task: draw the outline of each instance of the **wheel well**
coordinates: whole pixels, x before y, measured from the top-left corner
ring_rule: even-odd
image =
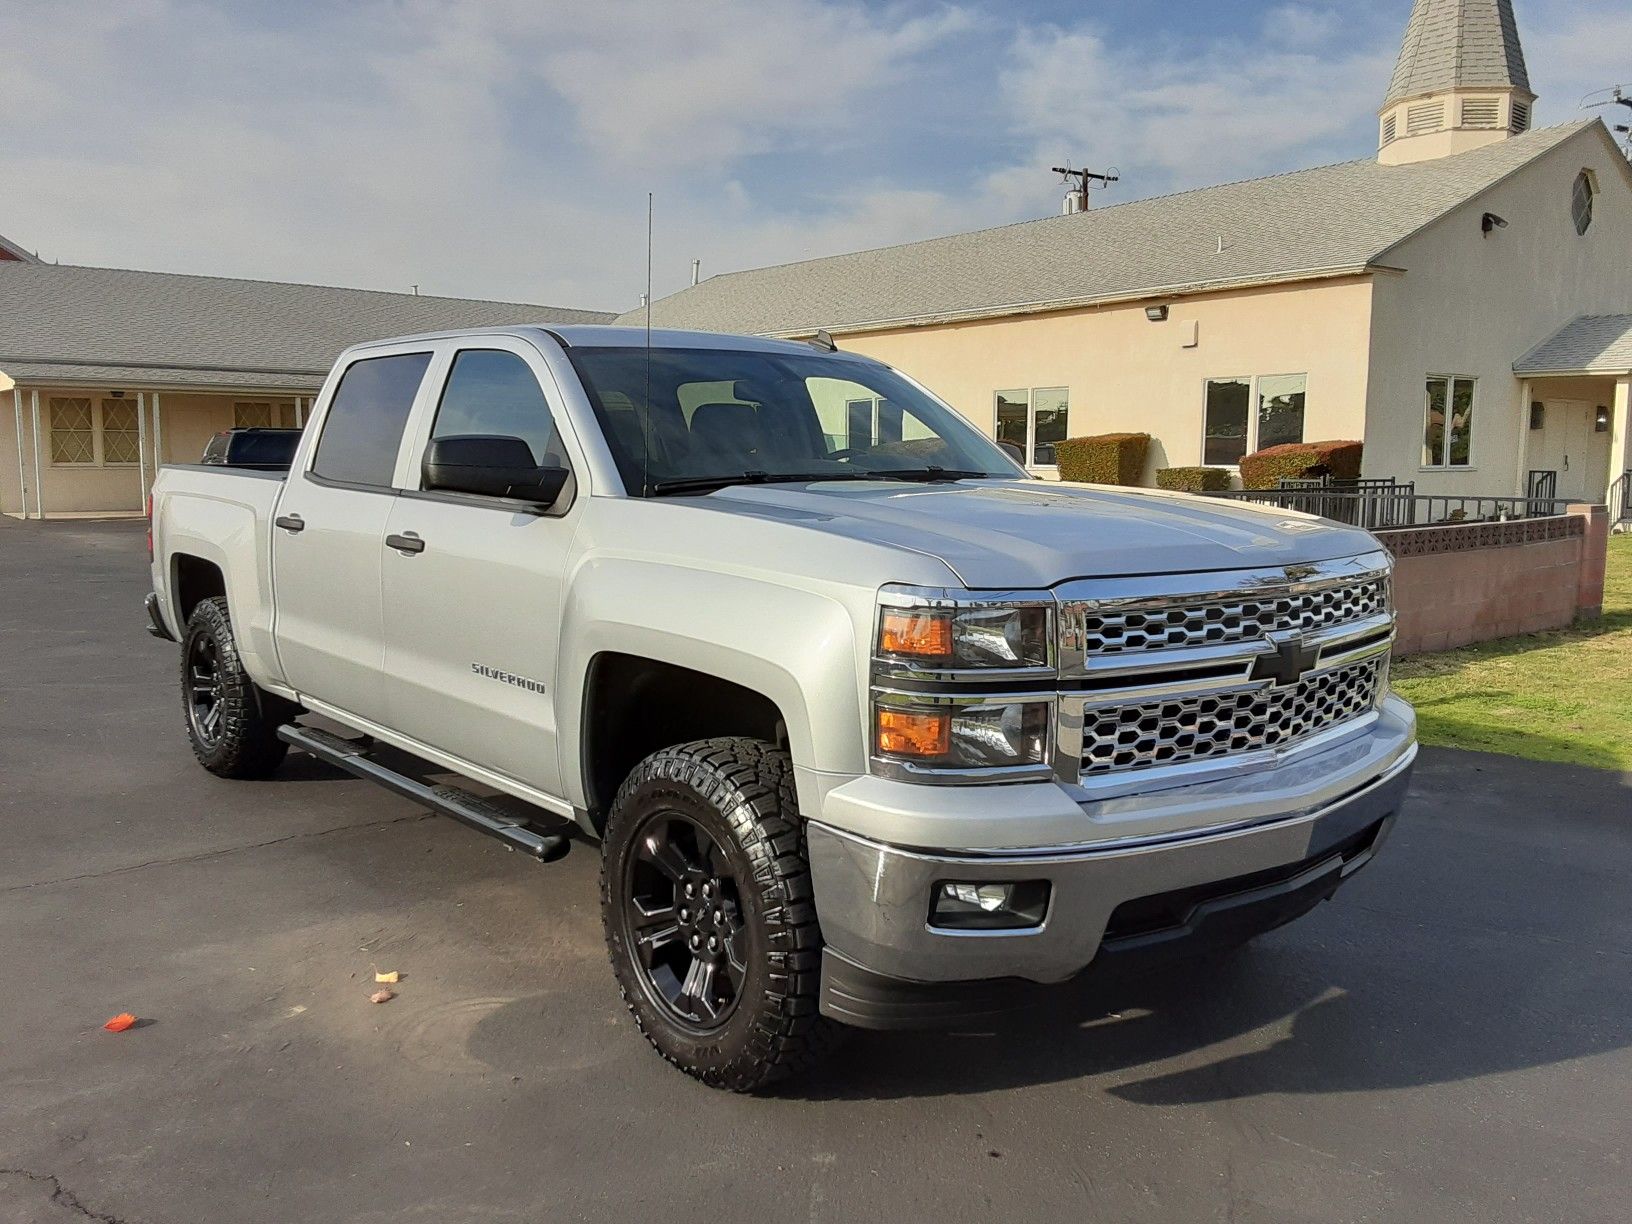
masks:
[[[619,786],[638,762],[666,746],[720,736],[744,736],[763,740],[787,748],[787,727],[775,703],[759,692],[705,673],[648,658],[607,652],[591,661],[584,697],[583,765],[587,793],[596,825],[601,827]]]
[[[173,593],[177,613],[181,626],[185,626],[195,608],[202,600],[216,596],[225,596],[226,590],[223,572],[215,563],[187,554],[176,554],[173,558]]]

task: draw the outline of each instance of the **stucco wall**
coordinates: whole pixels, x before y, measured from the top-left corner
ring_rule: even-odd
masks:
[[[1204,387],[1208,378],[1285,374],[1307,375],[1305,435],[1308,439],[1359,437],[1364,421],[1371,291],[1365,278],[1346,279],[1172,299],[1169,320],[1154,324],[1145,317],[1146,302],[932,327],[911,328],[839,337],[840,347],[886,360],[924,383],[990,434],[995,426],[995,392],[1005,389],[1067,387],[1070,393],[1069,435],[1075,437],[1123,430],[1149,432],[1156,438],[1145,479],[1152,481],[1155,467],[1199,465],[1202,454]],[[1197,344],[1186,348],[1193,324]]]
[[[99,399],[107,394],[106,389],[39,387],[41,436],[39,451],[42,467],[41,493],[46,514],[124,513],[142,509],[140,474],[136,465],[98,466],[61,465],[51,462],[49,401],[52,397],[71,396]],[[263,393],[211,394],[161,392],[162,425],[160,462],[197,462],[210,435],[233,426],[233,404],[238,401],[292,403],[292,398]],[[20,507],[16,418],[11,390],[0,392],[0,512],[16,514]],[[23,461],[27,482],[27,512],[32,515],[36,506],[31,396],[35,388],[22,388]],[[150,481],[153,469],[152,392],[148,392],[147,472]],[[131,389],[125,398],[134,403],[137,392]]]
[[[1632,277],[1627,252],[1632,236],[1632,195],[1625,163],[1596,129],[1589,128],[1391,252],[1385,262],[1404,269],[1404,275],[1378,275],[1374,292],[1367,423],[1366,473],[1417,480],[1420,493],[1518,493],[1521,438],[1528,428],[1528,413],[1513,363],[1580,314],[1632,313]],[[1424,472],[1421,461],[1426,376],[1432,373],[1477,377],[1470,469]],[[1583,167],[1596,173],[1599,187],[1592,226],[1584,236],[1577,235],[1569,209],[1574,180]],[[1509,225],[1485,237],[1480,222],[1486,210],[1505,218]]]

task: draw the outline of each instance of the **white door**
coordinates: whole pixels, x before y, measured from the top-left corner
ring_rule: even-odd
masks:
[[[542,515],[510,499],[410,489],[393,502],[386,534],[410,547],[386,550],[383,577],[390,720],[405,735],[553,795],[562,794],[555,705],[558,640],[568,548],[579,516],[569,488],[554,510]],[[522,342],[483,336],[480,345],[455,352],[425,440],[464,435],[499,435],[523,438],[539,466],[573,467],[543,387],[554,387],[541,360]]]
[[[1550,471],[1557,473],[1557,499],[1580,500],[1585,498],[1591,473],[1591,406],[1581,401],[1567,400],[1549,400],[1544,403],[1542,429],[1531,431],[1527,465],[1531,471]]]
[[[280,663],[289,684],[301,694],[367,720],[386,725],[381,570],[388,517],[396,498],[395,475],[407,421],[431,358],[430,352],[401,352],[354,361],[345,371],[326,411],[316,425],[320,431],[311,458],[289,476],[273,529],[274,633]]]

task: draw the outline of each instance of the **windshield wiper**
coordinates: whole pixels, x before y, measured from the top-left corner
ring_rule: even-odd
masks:
[[[866,471],[865,478],[870,479],[927,482],[952,481],[966,479],[984,479],[993,478],[992,473],[982,471],[950,469],[930,466],[922,468],[885,469]]]
[[[760,471],[666,479],[653,482],[647,486],[651,496],[661,496],[700,492],[712,492],[729,486],[782,483],[882,481],[897,480],[919,482],[933,482],[975,478],[990,478],[991,473],[927,467],[919,468],[869,470],[858,468],[844,471],[816,473],[771,473]]]
[[[769,473],[762,471],[750,471],[739,473],[666,479],[652,482],[647,486],[650,494],[656,496],[694,492],[709,492],[734,485],[781,483],[798,483],[837,480],[851,480],[865,478],[844,472],[834,473]]]

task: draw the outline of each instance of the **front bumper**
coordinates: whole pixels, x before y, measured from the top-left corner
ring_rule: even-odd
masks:
[[[1204,950],[1208,942],[1229,943],[1295,917],[1332,893],[1377,852],[1403,802],[1416,752],[1412,743],[1381,773],[1318,808],[1259,823],[1055,853],[947,854],[897,848],[813,820],[808,827],[809,854],[827,954],[821,1010],[839,1020],[867,1027],[890,1027],[986,1014],[997,979],[1049,984],[1071,979],[1094,962],[1159,951]],[[953,931],[929,925],[930,900],[942,880],[1047,881],[1052,895],[1041,926],[1021,930]],[[962,990],[935,989],[956,982]]]

